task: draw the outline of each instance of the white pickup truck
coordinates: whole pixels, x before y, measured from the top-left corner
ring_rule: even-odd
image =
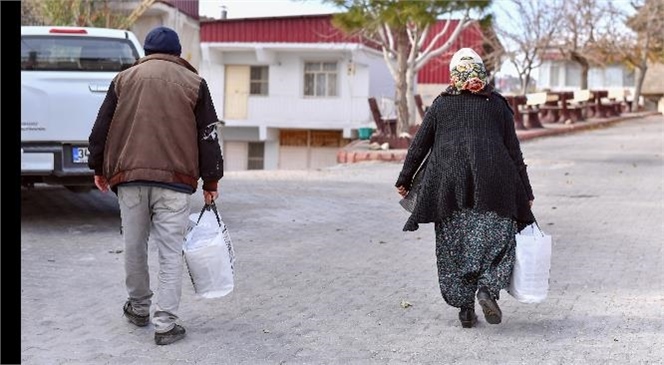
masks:
[[[37,26],[21,26],[21,181],[23,186],[32,187],[37,183],[61,185],[73,191],[88,191],[94,186],[93,173],[87,166],[88,150],[88,138],[111,81],[118,72],[129,67],[145,53],[133,32],[116,29]]]

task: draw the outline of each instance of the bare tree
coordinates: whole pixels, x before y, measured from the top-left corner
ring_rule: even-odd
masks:
[[[588,73],[591,65],[606,65],[606,60],[598,50],[598,44],[597,40],[606,37],[607,31],[615,20],[611,16],[611,3],[597,0],[565,0],[563,4],[563,13],[561,19],[561,27],[556,38],[558,44],[556,46],[565,58],[577,63],[581,66],[581,78],[580,86],[582,90],[588,88]]]
[[[642,0],[631,4],[636,13],[631,15],[624,10],[612,8],[613,19],[625,21],[623,22],[617,21],[609,30],[606,37],[599,42],[599,49],[606,59],[616,62],[621,62],[636,71],[634,102],[632,104],[632,111],[636,111],[647,71],[649,62],[664,62],[664,3],[657,0]]]
[[[542,62],[542,55],[552,44],[554,37],[560,26],[560,20],[561,6],[558,1],[532,1],[510,0],[507,5],[500,8],[512,22],[508,24],[496,24],[497,33],[504,38],[507,57],[517,70],[521,86],[521,94],[525,94],[531,82],[533,70],[540,66]]]
[[[403,132],[407,132],[411,121],[415,121],[416,108],[414,98],[417,72],[435,57],[448,52],[463,30],[472,25],[474,21],[470,16],[472,10],[480,10],[489,6],[490,0],[458,1],[438,0],[404,1],[400,0],[327,0],[339,7],[345,8],[346,12],[335,15],[333,23],[344,31],[362,36],[378,45],[382,51],[386,64],[396,83],[395,102],[397,113],[398,129]],[[442,29],[431,36],[432,28],[438,22],[444,22]],[[444,20],[437,19],[444,16]]]
[[[489,14],[484,17],[479,23],[479,25],[482,37],[482,58],[489,75],[489,83],[493,83],[495,80],[495,71],[500,69],[506,55],[506,50],[498,35],[494,25],[493,15]]]

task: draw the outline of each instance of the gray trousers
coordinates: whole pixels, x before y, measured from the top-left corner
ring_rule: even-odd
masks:
[[[167,332],[175,326],[181,295],[183,263],[182,255],[183,241],[190,211],[189,194],[159,187],[145,186],[118,186],[118,199],[121,213],[122,227],[125,245],[125,260],[126,286],[129,302],[136,313],[140,315],[149,315],[153,293],[150,288],[150,282],[148,262],[148,240],[151,236],[152,242],[158,248],[159,266],[157,300],[152,322],[156,332]]]

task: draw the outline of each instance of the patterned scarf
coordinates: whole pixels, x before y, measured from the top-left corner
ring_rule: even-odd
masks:
[[[473,57],[467,56],[463,56],[455,66],[451,67],[450,74],[450,86],[446,89],[446,93],[455,95],[459,95],[461,91],[466,90],[475,93],[482,91],[487,84],[488,75],[486,69],[482,63],[478,63]]]

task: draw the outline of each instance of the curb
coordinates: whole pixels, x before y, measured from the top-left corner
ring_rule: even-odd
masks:
[[[554,123],[546,124],[544,128],[517,131],[517,138],[522,142],[544,137],[554,136],[597,129],[615,124],[619,122],[656,115],[661,115],[662,113],[655,111],[649,111],[647,112],[629,113],[629,115],[622,115],[618,117],[601,119],[592,119],[571,124]],[[408,150],[404,149],[382,150],[368,150],[368,141],[364,140],[357,140],[352,142],[337,152],[337,163],[354,163],[368,161],[402,162],[405,158]]]
[[[655,111],[649,112],[628,113],[630,115],[622,115],[618,117],[601,119],[591,119],[587,121],[577,122],[573,124],[566,125],[560,123],[546,124],[544,128],[521,131],[517,131],[517,134],[519,141],[531,140],[537,138],[566,134],[577,132],[597,129],[602,127],[606,127],[623,121],[641,118],[654,115],[659,115],[662,113]]]

